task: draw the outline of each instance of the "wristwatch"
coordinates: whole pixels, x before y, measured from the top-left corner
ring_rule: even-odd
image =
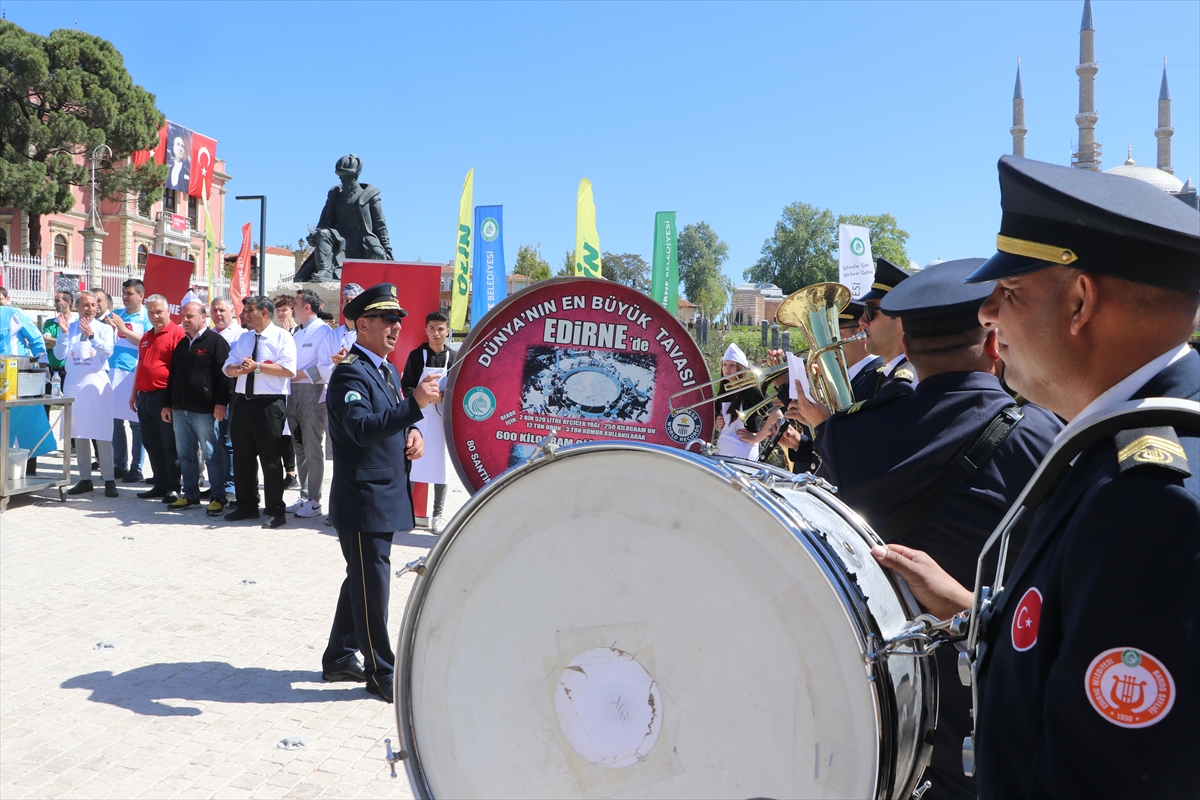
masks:
[[[256,366],[254,370],[254,374],[256,375],[261,374],[261,364],[256,362]]]

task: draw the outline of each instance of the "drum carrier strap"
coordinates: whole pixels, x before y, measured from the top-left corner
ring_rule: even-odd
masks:
[[[1014,403],[1001,411],[987,424],[981,434],[957,453],[929,489],[890,522],[880,527],[876,532],[885,542],[890,542],[908,531],[922,520],[945,499],[958,484],[974,475],[991,459],[995,452],[1024,417],[1018,404]]]

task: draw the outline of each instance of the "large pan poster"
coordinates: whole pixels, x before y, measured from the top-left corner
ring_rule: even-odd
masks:
[[[685,328],[660,305],[633,289],[601,279],[565,278],[542,281],[506,299],[475,325],[462,347],[446,399],[446,436],[455,466],[465,485],[477,490],[508,468],[526,460],[549,431],[557,430],[560,445],[599,440],[633,441],[695,449],[713,436],[714,414],[691,410],[670,412],[670,397],[681,390],[691,390],[676,406],[712,398],[709,376],[703,357]]]

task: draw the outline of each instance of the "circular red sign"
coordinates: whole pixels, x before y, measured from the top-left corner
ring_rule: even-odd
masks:
[[[463,343],[443,407],[452,411],[445,416],[446,438],[453,461],[464,485],[477,490],[508,468],[525,461],[553,428],[560,444],[604,440],[648,443],[694,449],[712,438],[715,421],[711,405],[688,411],[670,411],[671,396],[683,390],[693,390],[675,402],[676,407],[713,397],[706,363],[686,328],[650,298],[626,286],[600,279],[564,278],[539,282],[499,303],[476,325]]]
[[[1015,650],[1026,651],[1033,647],[1037,642],[1042,604],[1042,595],[1037,588],[1031,587],[1023,595],[1014,613],[1012,627],[1012,643]]]

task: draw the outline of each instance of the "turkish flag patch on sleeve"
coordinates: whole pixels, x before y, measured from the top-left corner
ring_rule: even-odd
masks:
[[[1025,592],[1018,604],[1013,617],[1012,628],[1012,643],[1015,650],[1024,652],[1032,648],[1037,642],[1039,625],[1043,599],[1039,589],[1032,587]]]

